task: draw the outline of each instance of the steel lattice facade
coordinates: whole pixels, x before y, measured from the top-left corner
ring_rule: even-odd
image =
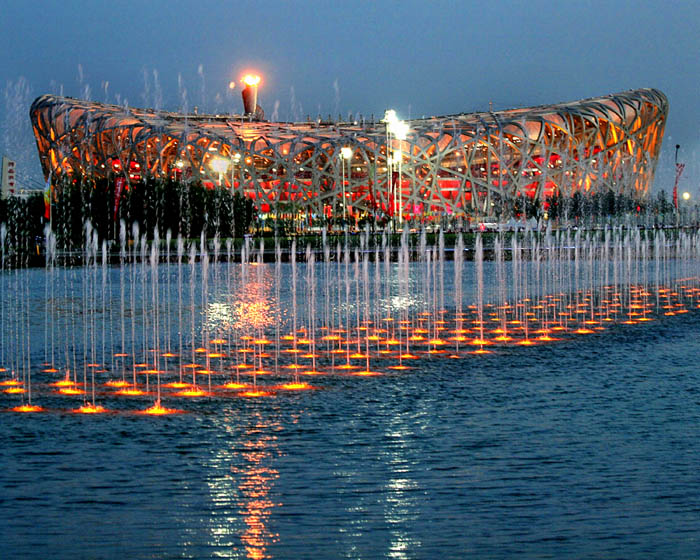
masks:
[[[651,188],[669,105],[663,93],[653,89],[639,89],[609,96],[541,107],[410,120],[404,141],[391,136],[386,123],[263,122],[235,116],[181,114],[125,107],[46,95],[36,99],[31,108],[31,118],[45,177],[79,173],[94,177],[123,176],[128,182],[147,177],[200,180],[206,185],[232,186],[254,199],[261,212],[298,211],[320,216],[396,215],[400,208],[401,219],[421,219],[433,215],[489,216],[494,206],[519,197],[542,200],[556,193],[568,196],[578,191],[593,193],[608,189],[642,199]],[[348,159],[341,156],[341,148],[351,148]]]

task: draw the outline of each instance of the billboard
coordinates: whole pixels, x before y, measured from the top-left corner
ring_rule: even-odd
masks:
[[[1,192],[3,198],[15,194],[16,190],[16,163],[5,156],[2,157],[2,175]]]

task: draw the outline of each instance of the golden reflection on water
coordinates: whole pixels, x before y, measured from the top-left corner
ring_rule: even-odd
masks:
[[[272,280],[269,276],[253,280],[249,278],[234,291],[224,295],[219,301],[207,303],[207,314],[210,329],[215,332],[223,332],[231,328],[246,332],[253,332],[271,326],[276,319],[277,310],[271,301]]]
[[[243,468],[237,469],[233,466],[231,471],[238,475],[240,481],[238,487],[243,504],[242,513],[246,528],[241,537],[249,558],[257,560],[270,557],[267,553],[267,547],[276,540],[277,535],[271,532],[268,526],[272,509],[278,505],[270,499],[269,493],[273,483],[279,476],[278,471],[268,465],[271,459],[270,445],[276,438],[270,435],[263,435],[260,439],[243,443],[247,450],[240,455],[248,462]]]
[[[278,450],[276,433],[280,427],[279,423],[266,418],[258,413],[252,415],[246,428],[242,429],[229,425],[225,427],[235,447],[221,449],[214,465],[220,468],[227,464],[229,475],[224,479],[219,478],[211,486],[211,497],[218,510],[224,515],[224,519],[213,527],[214,547],[227,549],[216,556],[240,557],[245,549],[245,557],[256,560],[270,558],[269,546],[279,538],[270,528],[270,519],[274,508],[282,505],[271,499],[270,493],[280,473],[273,466]]]

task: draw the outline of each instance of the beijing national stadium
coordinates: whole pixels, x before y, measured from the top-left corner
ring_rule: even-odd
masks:
[[[45,178],[78,175],[96,178],[122,178],[127,184],[149,178],[201,182],[203,186],[226,188],[252,199],[259,213],[272,215],[282,208],[333,219],[384,216],[399,222],[422,220],[429,216],[488,217],[504,200],[547,200],[549,196],[610,192],[643,200],[651,186],[660,150],[668,108],[667,97],[656,89],[641,89],[572,102],[528,108],[460,114],[401,121],[389,110],[382,120],[343,122],[267,122],[257,102],[257,85],[249,84],[244,91],[244,115],[202,115],[133,108],[47,95],[38,98],[29,110]]]

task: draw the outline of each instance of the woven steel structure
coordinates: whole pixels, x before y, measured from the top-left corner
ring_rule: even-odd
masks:
[[[641,89],[603,97],[541,107],[410,120],[404,140],[396,137],[385,122],[289,123],[256,121],[247,116],[182,114],[118,106],[47,95],[38,98],[31,107],[31,118],[45,177],[77,173],[97,177],[122,176],[129,182],[148,177],[200,180],[205,184],[231,187],[254,199],[261,213],[292,211],[327,217],[394,216],[401,220],[425,219],[437,215],[489,216],[496,206],[521,197],[542,200],[556,193],[567,196],[579,191],[593,193],[608,189],[642,199],[651,187],[669,105],[663,93],[653,89]]]

